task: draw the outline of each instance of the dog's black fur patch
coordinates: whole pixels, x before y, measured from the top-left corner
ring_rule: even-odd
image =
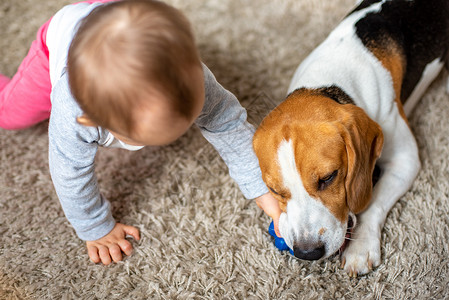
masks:
[[[355,104],[351,97],[340,88],[338,86],[332,85],[332,86],[317,88],[310,89],[308,88],[299,88],[295,90],[288,94],[286,98],[288,98],[290,95],[304,92],[308,91],[309,92],[313,95],[319,95],[324,96],[331,99],[340,104],[351,104],[355,105]]]
[[[380,11],[375,13],[369,13],[355,24],[356,29],[356,33],[365,46],[371,45],[377,42],[378,46],[382,47],[382,42],[393,40],[402,49],[406,62],[406,70],[402,84],[401,101],[404,103],[411,94],[419,81],[426,66],[431,62],[439,58],[443,63],[449,55],[449,0],[394,0],[383,3]],[[379,0],[365,0],[353,12],[358,11],[381,1]]]
[[[318,94],[323,95],[335,101],[340,104],[351,104],[355,105],[355,104],[351,97],[347,94],[340,88],[334,85],[330,86],[316,89],[312,90]]]

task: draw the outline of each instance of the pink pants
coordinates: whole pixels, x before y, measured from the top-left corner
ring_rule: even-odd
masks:
[[[36,40],[32,42],[29,52],[19,67],[17,72],[12,79],[0,74],[0,128],[9,129],[20,129],[29,127],[42,121],[49,118],[51,109],[50,94],[52,88],[49,73],[49,52],[46,43],[46,35],[51,18],[38,31]],[[85,2],[89,3],[100,2],[110,2],[116,0],[90,0]]]

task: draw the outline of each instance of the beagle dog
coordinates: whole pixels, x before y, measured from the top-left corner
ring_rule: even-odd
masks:
[[[265,117],[254,136],[253,146],[261,167],[263,180],[279,203],[282,212],[279,222],[279,232],[298,259],[316,260],[328,257],[341,250],[342,267],[352,276],[365,274],[380,264],[381,253],[380,244],[381,231],[388,213],[397,200],[410,188],[420,168],[417,144],[406,118],[426,89],[449,60],[449,0],[365,0],[360,3],[298,67],[291,82],[287,98]],[[380,170],[378,181],[373,188],[373,173],[376,164]],[[342,250],[351,229],[352,236],[348,245]]]

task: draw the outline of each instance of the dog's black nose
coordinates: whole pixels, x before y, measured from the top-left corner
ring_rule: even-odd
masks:
[[[317,247],[309,247],[312,249],[304,249],[300,247],[294,246],[294,254],[297,258],[305,260],[317,260],[324,256],[325,252],[325,248],[324,245],[317,245]]]

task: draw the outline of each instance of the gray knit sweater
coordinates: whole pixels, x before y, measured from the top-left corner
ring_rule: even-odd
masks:
[[[52,91],[51,95],[52,107],[49,125],[49,162],[52,179],[58,196],[66,216],[82,240],[96,240],[106,235],[113,229],[115,222],[111,214],[110,204],[100,193],[94,170],[94,159],[99,146],[108,147],[112,146],[135,150],[114,138],[108,130],[100,127],[85,127],[76,122],[76,118],[84,114],[70,92],[66,70],[66,59],[69,46],[77,27],[78,22],[100,3],[90,4],[84,3],[66,6],[53,17],[47,35],[47,44],[50,55],[50,76],[52,83]],[[257,158],[252,149],[252,137],[255,129],[246,121],[247,116],[246,111],[239,103],[235,96],[220,85],[207,67],[203,64],[205,84],[205,103],[201,113],[195,122],[204,136],[215,148],[228,166],[230,175],[236,181],[245,197],[249,199],[256,198],[268,191],[262,180]]]

